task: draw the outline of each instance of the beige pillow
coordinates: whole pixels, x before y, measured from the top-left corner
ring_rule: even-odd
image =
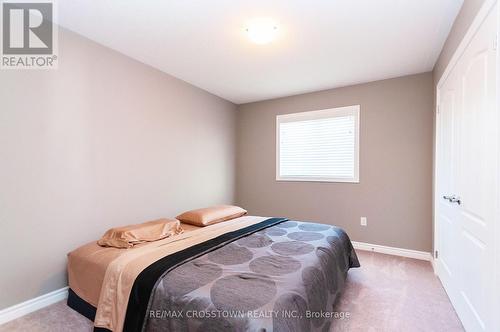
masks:
[[[152,221],[139,224],[131,225],[109,229],[98,242],[99,245],[108,247],[125,248],[129,248],[142,243],[160,240],[184,232],[180,224],[179,220],[160,219],[158,220]]]
[[[237,206],[225,205],[219,205],[221,206],[216,206],[198,209],[185,212],[178,216],[176,218],[182,222],[198,226],[206,226],[236,218],[247,214],[247,211]]]

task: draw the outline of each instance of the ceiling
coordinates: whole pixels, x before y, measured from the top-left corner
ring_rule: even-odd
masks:
[[[428,71],[432,70],[463,0],[262,0],[213,0],[209,1],[183,0],[156,1],[152,0],[73,0],[58,2],[58,24],[95,41],[237,104],[344,86]],[[278,38],[270,44],[258,45],[251,43],[246,36],[245,23],[254,17],[272,17],[278,24]]]

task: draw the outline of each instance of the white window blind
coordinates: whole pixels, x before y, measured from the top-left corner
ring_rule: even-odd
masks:
[[[358,182],[359,182],[359,105],[353,106],[316,111],[290,114],[277,116],[277,180],[302,181]]]

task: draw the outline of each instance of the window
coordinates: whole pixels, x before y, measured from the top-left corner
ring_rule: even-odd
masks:
[[[276,180],[283,181],[312,181],[335,182],[359,182],[359,113],[360,105],[315,111],[281,115],[277,116],[277,169]]]

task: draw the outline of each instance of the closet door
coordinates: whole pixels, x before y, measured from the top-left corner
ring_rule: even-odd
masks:
[[[440,89],[440,100],[437,117],[437,158],[436,162],[437,170],[436,214],[437,232],[437,254],[436,266],[437,272],[443,284],[448,291],[452,289],[454,293],[459,291],[455,281],[458,280],[460,260],[456,253],[459,242],[459,224],[458,211],[455,202],[450,201],[453,193],[457,192],[457,163],[459,151],[458,138],[460,98],[461,90],[460,81],[454,71]]]
[[[497,54],[495,41],[497,32],[497,11],[496,6],[490,12],[465,50],[451,73],[439,90],[437,182],[436,203],[436,220],[438,224],[438,249],[437,272],[465,328],[470,331],[496,331],[494,322],[498,313],[495,291],[495,234],[498,221],[498,138],[499,124],[497,101]]]

